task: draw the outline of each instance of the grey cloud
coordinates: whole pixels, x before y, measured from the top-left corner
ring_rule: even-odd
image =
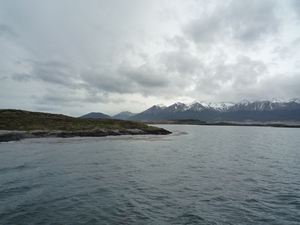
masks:
[[[87,86],[86,87],[88,90],[93,91],[96,87],[96,92],[107,92],[124,94],[125,93],[134,93],[134,91],[132,87],[130,82],[127,77],[123,77],[119,75],[115,72],[110,70],[101,69],[95,70],[83,71],[80,76]]]
[[[12,75],[12,79],[20,82],[28,82],[32,80],[32,78],[29,74],[23,73],[16,74],[18,73]]]
[[[44,62],[29,60],[25,60],[26,64],[30,69],[28,73],[16,73],[12,75],[12,79],[21,82],[28,82],[32,80],[42,81],[46,83],[61,85],[71,88],[80,88],[80,85],[73,81],[77,79],[77,74],[74,69],[68,64],[57,61],[48,61]]]
[[[96,93],[88,93],[84,99],[83,98],[83,102],[96,103],[111,103],[118,104],[123,103],[127,101],[125,98],[119,97],[116,98],[111,96],[111,95],[107,93],[102,93],[98,92]]]
[[[205,76],[198,78],[197,91],[200,92],[205,92],[208,94],[218,93],[222,93],[222,88],[230,88],[230,91],[244,90],[249,87],[254,86],[258,83],[258,78],[268,73],[268,69],[265,63],[261,61],[257,60],[252,60],[251,58],[244,56],[238,56],[235,63],[226,63],[221,59],[224,57],[220,55],[221,60],[216,59],[206,66],[205,71]]]
[[[174,35],[176,36],[172,38],[166,38],[166,41],[167,43],[172,45],[180,49],[180,50],[184,50],[188,48],[189,46],[189,42],[183,37],[178,35]]]
[[[147,95],[151,93],[155,93],[155,89],[165,88],[168,84],[168,79],[166,78],[166,74],[163,74],[146,65],[135,67],[130,64],[124,62],[118,66],[116,70],[105,69],[105,68],[100,69],[96,69],[88,71],[84,71],[80,74],[82,79],[86,84],[87,90],[90,89],[90,91],[97,92],[95,93],[102,92],[113,93],[126,94],[141,93]]]
[[[296,46],[300,45],[300,37],[296,38],[296,39],[292,41],[291,46],[294,47],[298,47]]]
[[[119,69],[120,74],[124,75],[129,78],[130,78],[130,82],[136,83],[142,87],[140,88],[146,87],[144,88],[159,87],[165,87],[168,85],[168,81],[165,74],[162,72],[155,71],[151,66],[144,65],[137,67],[133,67],[129,65],[121,65]]]
[[[98,93],[102,93],[131,94],[141,94],[144,96],[157,96],[174,94],[175,90],[177,90],[179,82],[177,82],[177,77],[170,76],[169,72],[165,71],[164,67],[161,64],[157,69],[153,64],[149,63],[139,66],[134,66],[129,62],[123,62],[115,69],[106,69],[108,68],[96,69],[82,72],[81,75],[83,82],[85,82],[86,89],[91,95],[97,95]]]
[[[277,46],[273,51],[273,53],[278,54],[279,57],[284,60],[284,59],[291,58],[291,55],[290,48],[285,46],[283,47]]]
[[[259,0],[249,1],[232,0],[227,4],[223,2],[217,5],[214,9],[212,13],[208,15],[204,14],[197,19],[192,20],[183,26],[183,32],[195,42],[205,44],[211,44],[217,41],[229,41],[226,39],[237,40],[247,44],[254,43],[262,38],[263,36],[277,32],[280,23],[275,14],[276,1],[267,0],[263,1]]]
[[[33,62],[32,75],[33,76],[38,79],[51,83],[67,85],[67,86],[71,84],[70,80],[73,74],[71,73],[70,68],[66,65],[62,63],[55,61],[51,61],[47,62]]]
[[[98,91],[100,90],[89,90],[86,94],[86,95],[83,101],[85,102],[96,103],[108,103],[110,102],[109,93]]]
[[[253,42],[259,39],[264,35],[277,32],[279,25],[279,20],[275,14],[276,1],[272,0],[268,0],[260,1],[262,0],[247,1],[243,1],[235,0],[230,3],[229,8],[229,13],[231,14],[228,19],[235,37],[240,40],[245,41]]]
[[[290,75],[280,74],[276,74],[270,77],[262,77],[262,79],[258,80],[255,85],[251,85],[242,87],[234,86],[229,86],[221,89],[213,90],[213,94],[212,92],[211,95],[219,95],[220,101],[228,101],[229,99],[232,101],[240,101],[241,99],[254,100],[258,100],[264,98],[268,98],[270,99],[275,97],[286,100],[291,98],[291,96],[300,96],[300,88],[299,90],[300,82],[300,74],[295,74]]]
[[[0,37],[6,35],[14,37],[17,37],[18,36],[17,33],[15,33],[11,26],[9,26],[5,24],[0,24]]]
[[[187,49],[189,46],[189,42],[182,37],[177,35],[176,35],[173,40],[174,40],[175,44],[177,44],[180,48],[181,49]]]
[[[78,77],[77,73],[74,68],[67,64],[57,61],[49,61],[43,62],[30,60],[26,60],[23,64],[26,62],[26,66],[30,68],[28,73],[14,73],[11,78],[16,81],[23,82],[28,82],[32,80],[41,81],[48,83],[55,84],[74,89],[79,88],[83,88],[82,84],[75,83],[75,81]]]
[[[252,61],[250,57],[243,56],[239,56],[238,58],[237,56],[237,64],[235,65],[231,65],[230,71],[234,77],[234,85],[239,85],[242,87],[244,87],[248,85],[254,85],[258,82],[258,77],[265,75],[268,73],[268,69],[265,63],[261,61],[257,60],[253,60]]]
[[[298,50],[297,48],[300,44],[300,37],[295,39],[287,46],[276,46],[273,51],[274,54],[278,55],[278,57],[282,60],[290,59],[295,54],[297,54]]]
[[[8,77],[6,76],[2,76],[1,75],[0,80],[4,80],[3,81],[8,79]]]
[[[300,20],[300,1],[298,0],[293,0],[291,1],[292,3],[292,9],[295,10],[296,13]]]
[[[194,42],[199,43],[203,43],[205,44],[212,43],[217,40],[215,39],[220,38],[220,37],[223,31],[221,26],[222,24],[221,17],[212,17],[208,18],[202,18],[191,21],[184,26],[183,28],[183,32],[190,36]]]
[[[63,106],[77,106],[82,104],[82,99],[76,96],[74,92],[70,91],[53,89],[52,89],[48,89],[44,91],[46,92],[42,94],[33,98],[36,104],[42,106],[52,107]]]
[[[126,99],[119,97],[113,97],[108,93],[102,92],[98,90],[94,91],[90,90],[85,90],[84,95],[80,95],[74,90],[66,89],[62,89],[55,87],[57,88],[48,88],[43,91],[45,92],[38,95],[32,95],[31,98],[34,102],[37,105],[41,108],[47,108],[52,109],[50,108],[67,107],[81,107],[88,103],[111,103],[119,104],[126,101]]]
[[[281,88],[284,88],[285,92],[284,91],[285,98],[289,98],[291,96],[300,96],[300,88],[299,90],[300,84],[300,73],[295,73],[290,76],[286,77],[284,76],[281,77],[282,81],[282,82],[278,82],[278,86]],[[283,84],[281,83],[283,82]]]
[[[204,65],[198,58],[193,56],[189,53],[184,51],[171,51],[173,52],[169,52],[163,53],[161,55],[161,62],[163,62],[166,67],[168,72],[177,72],[181,74],[183,76],[187,74],[195,74],[200,75],[200,73],[202,73]]]
[[[293,96],[300,96],[300,73],[294,73],[289,75],[283,74],[276,74],[273,76],[266,79],[262,79],[258,84],[254,93],[252,93],[256,98],[256,99],[260,97],[260,96],[264,96],[266,98],[270,98],[275,96],[279,98],[286,99],[292,98],[290,97]]]

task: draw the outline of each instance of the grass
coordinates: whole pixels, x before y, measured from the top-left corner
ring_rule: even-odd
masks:
[[[78,131],[102,131],[117,130],[136,129],[140,129],[146,131],[152,131],[160,129],[142,123],[131,121],[108,119],[81,118],[77,118],[59,114],[54,114],[37,112],[33,112],[21,110],[4,109],[0,109],[0,130],[10,130],[29,131],[36,130],[51,131],[58,130],[71,132]]]

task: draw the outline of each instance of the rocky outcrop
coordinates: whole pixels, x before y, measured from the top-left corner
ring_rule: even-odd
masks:
[[[28,132],[22,131],[1,131],[0,134],[0,142],[19,141],[22,139],[29,138],[43,138],[58,137],[62,138],[81,137],[103,137],[107,136],[130,135],[165,135],[173,133],[162,128],[158,128],[158,129],[149,130],[133,129],[120,130],[98,131],[83,131],[75,132],[53,131],[32,131]]]
[[[62,132],[56,136],[59,137],[66,138],[69,137],[99,137],[110,136],[129,135],[148,135],[146,134],[153,135],[165,135],[173,133],[162,128],[158,128],[160,129],[152,130],[144,130],[136,129],[116,130],[103,131],[87,132]]]
[[[15,132],[7,133],[1,132],[0,135],[0,142],[6,142],[15,141],[19,141],[24,138],[25,138],[25,132]]]

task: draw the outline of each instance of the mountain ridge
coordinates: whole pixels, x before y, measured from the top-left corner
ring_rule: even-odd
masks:
[[[196,101],[190,104],[188,104],[177,102],[169,106],[155,105],[136,115],[127,119],[131,120],[138,120],[147,121],[173,119],[200,119],[209,122],[232,121],[240,122],[247,121],[300,121],[300,98],[293,98],[286,101],[274,98],[269,100],[265,99],[254,101],[242,100],[236,103],[230,102],[209,103]]]

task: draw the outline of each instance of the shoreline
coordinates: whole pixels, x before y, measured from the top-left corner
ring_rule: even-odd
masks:
[[[300,128],[300,124],[295,124],[275,123],[249,123],[229,122],[218,122],[214,123],[206,122],[198,120],[165,120],[161,121],[153,121],[143,122],[150,125],[160,124],[173,125],[194,125],[213,126],[244,126],[263,127],[268,127],[287,128]]]
[[[157,128],[159,129],[151,130],[131,129],[119,130],[97,131],[69,131],[71,132],[65,131],[46,131],[38,130],[32,131],[4,130],[0,130],[0,142],[20,141],[24,139],[33,138],[61,138],[84,137],[105,137],[109,136],[132,135],[167,135],[173,133],[169,131],[162,128]]]

